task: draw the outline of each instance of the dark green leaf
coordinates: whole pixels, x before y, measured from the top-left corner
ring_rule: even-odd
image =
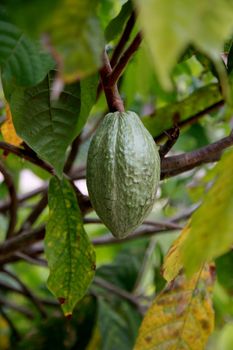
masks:
[[[143,260],[144,255],[147,247],[146,243],[138,245],[124,248],[120,251],[115,260],[112,264],[106,265],[101,266],[97,271],[97,276],[101,277],[118,286],[129,291],[132,291],[135,285]]]
[[[93,278],[95,269],[95,253],[93,248],[83,227],[82,220],[75,193],[69,182],[63,179],[62,182],[56,178],[52,178],[50,182],[48,198],[50,211],[49,218],[46,228],[45,247],[45,251],[50,271],[48,282],[48,287],[61,303],[65,315],[71,314],[75,305],[85,294],[87,289]]]
[[[230,292],[232,293],[233,291],[233,269],[232,271],[233,263],[233,252],[232,250],[227,253],[221,256],[215,260],[216,266],[217,277],[219,282]]]
[[[8,21],[5,17],[0,14],[0,63],[2,74],[5,80],[22,86],[30,86],[35,85],[41,81],[45,77],[49,70],[54,67],[54,62],[50,56],[42,51],[40,47],[27,38],[17,27]]]
[[[58,100],[51,100],[51,89],[54,79],[54,73],[49,73],[45,80],[38,85],[34,87],[26,89],[15,89],[12,94],[10,100],[10,105],[14,124],[18,135],[43,159],[52,165],[55,169],[58,175],[61,176],[63,169],[67,148],[80,131],[85,123],[95,98],[96,88],[96,78],[89,78],[81,82],[65,86]]]
[[[127,1],[122,7],[121,10],[117,16],[110,22],[105,30],[105,35],[107,42],[108,42],[115,39],[122,31],[126,21],[129,17],[132,12],[132,5],[131,1]]]
[[[119,313],[114,310],[111,306],[104,301],[99,298],[98,309],[98,323],[101,335],[102,341],[102,345],[101,350],[132,350],[136,335],[135,328],[137,332],[140,322],[140,318],[135,314],[133,309],[128,308],[128,313],[134,315],[133,325],[129,321],[130,315],[128,315],[128,319]]]

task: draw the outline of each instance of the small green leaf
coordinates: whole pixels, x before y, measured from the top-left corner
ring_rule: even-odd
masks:
[[[54,61],[49,55],[43,52],[39,46],[35,44],[23,34],[23,32],[7,20],[7,18],[0,13],[0,65],[3,77],[7,82],[11,81],[16,84],[22,86],[32,86],[38,84],[54,66]]]
[[[89,1],[77,0],[62,0],[59,4],[51,17],[46,29],[50,36],[52,44],[62,58],[62,71],[63,77],[66,82],[71,82],[75,80],[80,79],[97,71],[102,62],[102,54],[104,46],[104,42],[103,33],[97,15],[96,16],[98,1],[96,0]]]
[[[232,179],[233,167],[233,151],[231,150],[225,154],[223,158],[217,165],[218,172],[216,181],[206,195],[202,204],[192,216],[189,227],[189,231],[183,243],[181,251],[183,264],[187,273],[191,274],[198,270],[205,261],[210,261],[214,258],[228,251],[233,243],[233,235],[232,237],[233,227],[232,215],[233,209],[233,183]]]
[[[152,55],[156,72],[162,83],[166,88],[170,88],[171,84],[169,76],[179,57],[188,45],[192,44],[214,60],[219,59],[219,53],[222,49],[222,42],[231,35],[233,28],[233,3],[228,0],[195,0],[185,0],[181,2],[180,0],[167,1],[161,0],[134,0],[138,10],[139,19]]]
[[[95,252],[93,247],[88,238],[83,226],[82,220],[75,193],[69,182],[64,179],[60,181],[56,178],[52,178],[50,182],[48,197],[49,203],[49,219],[46,228],[45,247],[45,251],[50,271],[48,282],[48,287],[58,299],[62,305],[63,311],[66,316],[70,315],[75,305],[85,294],[87,289],[93,278],[95,269]]]

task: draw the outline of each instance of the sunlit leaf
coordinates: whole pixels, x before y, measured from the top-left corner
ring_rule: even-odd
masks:
[[[141,326],[134,350],[184,350],[188,349],[197,350],[204,350],[208,338],[214,327],[214,314],[211,302],[211,294],[213,282],[213,278],[208,267],[197,273],[188,281],[184,275],[180,275],[165,288],[155,299],[152,305],[146,314]]]
[[[96,0],[91,1],[75,0],[61,0],[57,8],[49,20],[46,28],[52,44],[60,57],[58,58],[58,62],[62,71],[64,80],[67,82],[71,82],[75,80],[80,79],[98,70],[102,62],[102,55],[104,44],[103,34],[99,22],[97,15],[97,9],[98,1]]]
[[[169,78],[169,74],[180,56],[188,44],[193,44],[198,48],[216,61],[223,47],[222,46],[223,41],[231,35],[233,28],[233,2],[226,0],[198,0],[194,1],[190,0],[185,0],[181,2],[178,0],[169,1],[159,0],[134,0],[138,10],[139,19],[153,58],[156,72],[164,86],[170,87],[171,83]]]
[[[12,117],[9,105],[7,102],[6,107],[6,120],[1,127],[1,132],[5,141],[13,145],[18,146],[24,141],[16,134],[15,128],[12,121]]]
[[[233,243],[233,223],[232,219],[233,205],[233,184],[232,180],[233,166],[233,151],[231,150],[225,154],[223,158],[217,165],[218,172],[216,181],[212,187],[205,196],[202,204],[195,212],[192,216],[190,224],[190,228],[181,250],[183,264],[187,273],[191,274],[199,269],[203,262],[212,260],[214,258],[228,251]]]
[[[93,248],[83,227],[82,220],[75,193],[73,189],[67,180],[60,181],[56,178],[52,178],[50,182],[49,191],[49,219],[46,228],[45,247],[45,251],[50,271],[48,282],[48,287],[58,299],[62,306],[64,312],[66,316],[70,315],[75,305],[85,294],[90,283],[94,275],[95,267],[95,253]]]
[[[163,275],[165,279],[169,282],[175,278],[179,273],[183,267],[183,265],[181,253],[181,248],[183,244],[186,237],[190,230],[190,227],[187,225],[182,231],[180,235],[174,242],[168,252],[165,258],[163,266]]]

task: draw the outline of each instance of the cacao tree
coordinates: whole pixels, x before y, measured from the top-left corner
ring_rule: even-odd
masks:
[[[233,252],[233,180],[233,136],[232,125],[233,103],[233,2],[228,0],[165,1],[161,0],[53,0],[2,0],[0,6],[0,69],[1,73],[0,116],[1,131],[0,150],[0,349],[154,350],[220,350],[233,349],[232,329],[233,315]]]

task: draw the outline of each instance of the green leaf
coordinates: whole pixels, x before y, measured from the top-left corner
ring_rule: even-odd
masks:
[[[118,15],[114,18],[112,20],[108,25],[105,30],[105,35],[107,42],[108,42],[115,39],[122,31],[123,27],[124,27],[125,23],[129,17],[132,12],[132,5],[131,1],[127,1],[122,7],[121,10]]]
[[[96,275],[103,278],[116,285],[128,291],[133,291],[137,278],[142,266],[143,262],[144,255],[148,246],[147,242],[141,242],[140,245],[132,246],[127,247],[122,249],[117,256],[114,262],[111,264],[100,266],[97,271]]]
[[[222,42],[231,35],[233,28],[233,2],[226,0],[198,0],[194,1],[190,0],[185,0],[181,2],[178,0],[169,1],[159,0],[134,0],[138,10],[139,20],[143,29],[145,37],[153,57],[156,72],[161,81],[166,88],[170,88],[171,84],[169,76],[179,57],[187,46],[192,43],[198,49],[205,53],[215,61],[219,59],[219,53],[222,49]]]
[[[75,0],[62,0],[51,18],[46,28],[51,38],[51,43],[57,51],[61,58],[62,64],[61,63],[63,77],[66,82],[71,82],[75,80],[80,79],[97,71],[102,62],[102,54],[104,46],[103,32],[100,26],[98,17],[96,16],[98,1],[96,0],[91,1]]]
[[[201,88],[197,90],[185,99],[158,109],[152,116],[146,116],[141,119],[144,125],[149,131],[153,137],[159,136],[163,131],[173,127],[174,123],[174,115],[179,115],[180,121],[184,121],[191,118],[196,114],[204,110],[210,106],[222,100],[222,98],[218,84],[214,83]]]
[[[49,219],[46,227],[45,248],[45,253],[47,258],[50,271],[48,282],[48,287],[61,303],[65,316],[70,315],[75,305],[85,294],[87,289],[93,278],[95,269],[95,254],[94,249],[88,238],[83,226],[82,220],[75,193],[69,182],[64,179],[60,181],[56,178],[52,178],[50,182],[48,197],[49,203]]]
[[[5,80],[23,86],[32,86],[37,84],[45,77],[49,70],[54,67],[54,61],[49,55],[43,52],[39,46],[35,44],[23,34],[23,32],[10,22],[0,12],[0,65],[3,76]]]
[[[98,301],[98,325],[101,333],[102,343],[101,350],[130,350],[132,349],[139,325],[140,319],[133,309],[129,307],[127,308],[128,316],[128,320],[122,315],[116,311],[107,303],[104,300],[100,299]],[[133,323],[129,323],[130,315],[134,315],[132,322]],[[119,303],[118,308],[119,310]]]
[[[233,252],[232,250],[227,253],[219,257],[215,260],[217,276],[219,282],[232,294],[233,290],[233,276],[232,272],[233,260]]]
[[[65,86],[58,100],[51,100],[51,89],[54,79],[54,72],[50,72],[43,82],[34,87],[26,89],[16,89],[11,93],[10,104],[14,124],[17,134],[43,159],[52,165],[55,169],[58,176],[61,176],[65,160],[67,148],[80,131],[85,123],[91,108],[95,100],[96,86],[96,79],[90,78],[86,81]]]
[[[232,237],[233,227],[232,215],[233,209],[233,183],[232,179],[233,167],[233,149],[232,151],[227,152],[217,166],[218,172],[216,181],[212,187],[205,196],[202,204],[192,216],[188,233],[181,248],[182,259],[185,269],[189,275],[191,274],[199,269],[205,261],[209,261],[218,256],[228,251],[233,243],[233,235]]]
[[[91,110],[92,106],[95,104],[96,100],[96,95],[99,79],[99,78],[97,74],[86,78],[86,79],[81,80],[80,84],[81,90],[81,106],[77,124],[76,129],[76,136],[79,134],[86,122]]]
[[[15,24],[25,31],[28,35],[33,36],[39,33],[40,29],[44,25],[45,21],[50,19],[53,12],[58,5],[61,0],[55,0],[51,1],[43,0],[34,0],[30,1],[26,0],[5,0],[5,6],[10,17]]]

